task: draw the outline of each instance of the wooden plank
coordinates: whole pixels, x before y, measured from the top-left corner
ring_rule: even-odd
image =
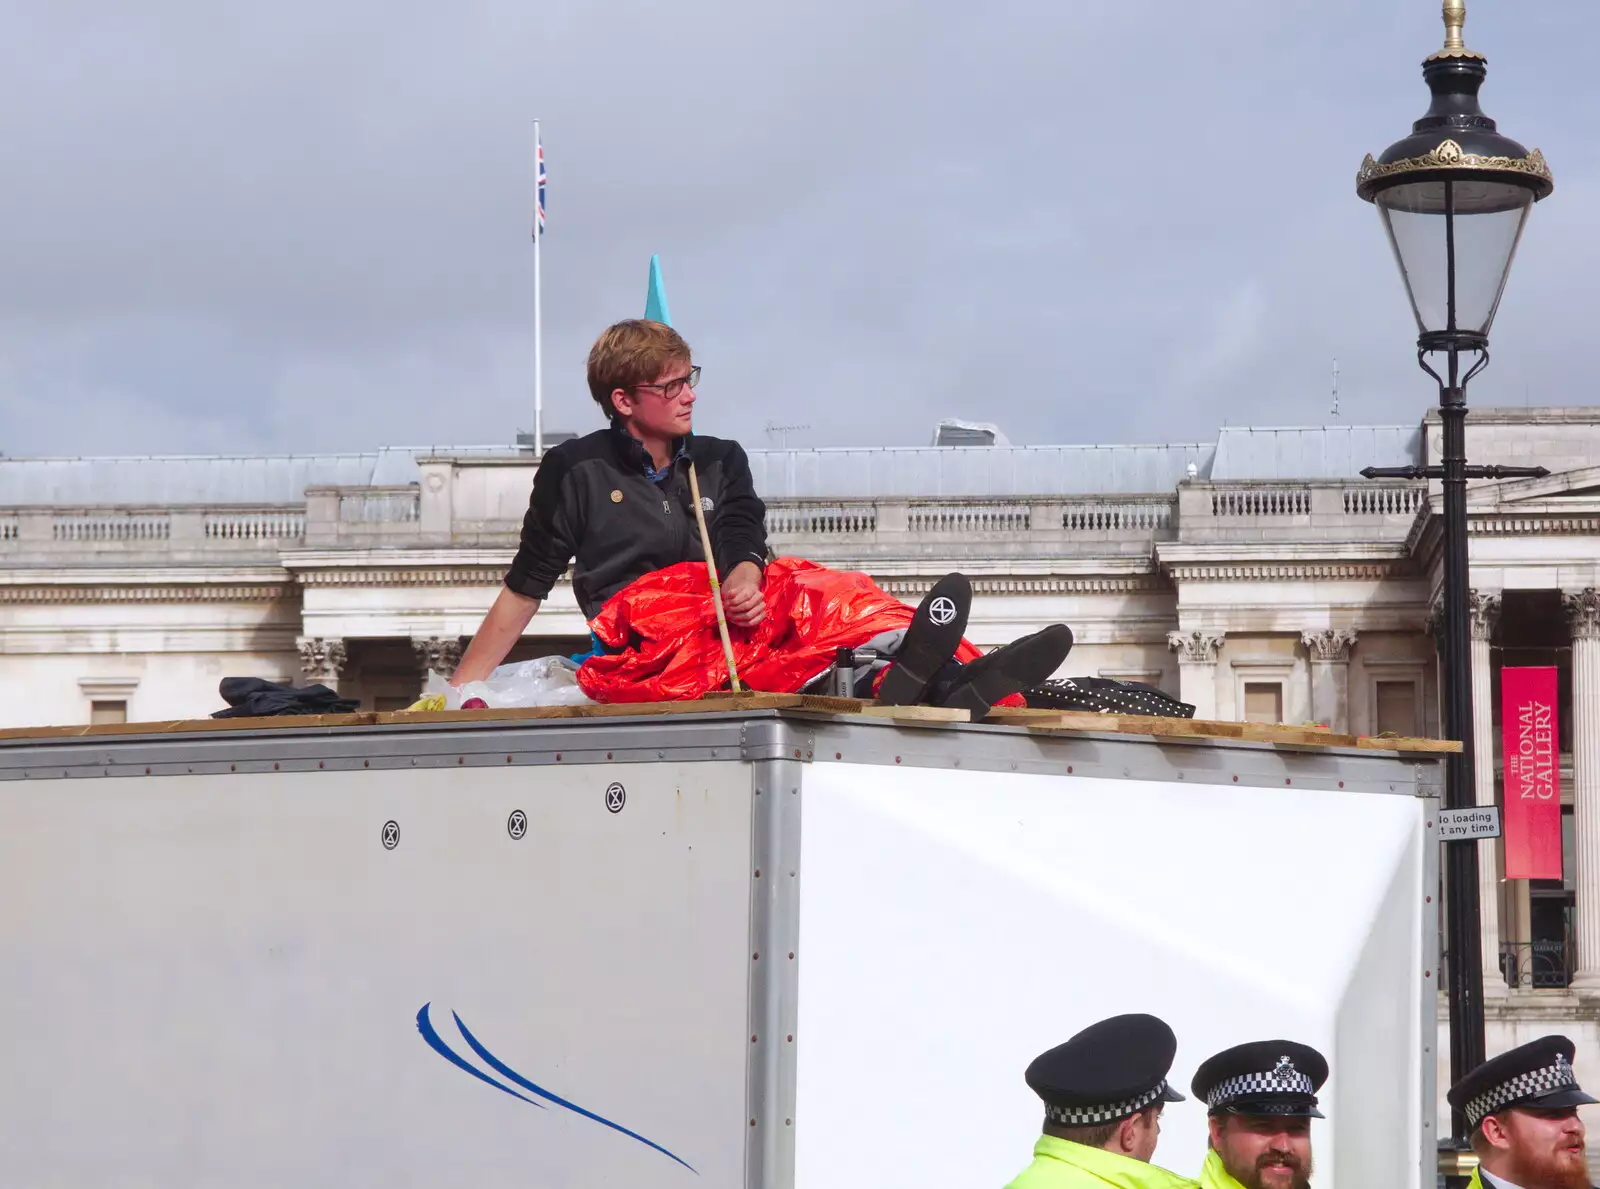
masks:
[[[1017,709],[992,711],[985,721],[1044,730],[1090,731],[1165,737],[1213,739],[1235,739],[1244,737],[1245,724],[1137,715],[1122,716],[1092,712],[1052,711],[1027,711]]]
[[[370,725],[378,717],[371,711],[329,715],[295,715],[142,722],[54,727],[29,727],[0,730],[0,740],[44,739],[68,737],[97,737],[270,729],[305,729],[309,728]]]
[[[1387,738],[1361,737],[1356,740],[1356,747],[1363,749],[1402,752],[1447,754],[1460,752],[1464,749],[1461,741],[1407,737]]]
[[[859,714],[864,708],[877,704],[868,700],[821,695],[801,695],[798,709],[833,714]]]
[[[439,711],[362,712],[328,715],[302,715],[0,729],[0,741],[206,733],[253,730],[287,730],[388,725],[685,715],[780,709],[860,716],[931,725],[971,720],[967,710],[922,706],[887,706],[859,699],[746,691],[739,695],[714,694],[692,701]],[[991,711],[984,722],[1025,727],[1042,733],[1097,732],[1156,738],[1237,739],[1299,747],[1348,747],[1397,753],[1448,754],[1461,751],[1460,742],[1433,739],[1352,737],[1319,728],[1021,708],[999,708]]]
[[[800,705],[800,695],[760,693],[739,697],[707,698],[691,701],[645,703],[593,704],[572,708],[577,711],[572,717],[585,718],[597,718],[627,716],[689,715],[747,710],[792,708]]]
[[[1213,739],[1238,739],[1244,737],[1244,724],[1211,720],[1154,717],[1149,720],[1157,725],[1150,733],[1164,736]],[[1124,718],[1124,722],[1137,721],[1133,718]]]
[[[1391,739],[1383,740],[1367,739],[1312,726],[1227,722],[1129,715],[1124,716],[1086,712],[1002,708],[991,711],[984,722],[1021,726],[1040,731],[1089,731],[1159,737],[1204,739],[1236,739],[1299,747],[1313,746],[1441,753],[1459,751],[1459,744],[1444,740]]]
[[[1299,727],[1280,724],[1253,724],[1244,724],[1242,739],[1284,745],[1341,747],[1354,747],[1357,738],[1353,735],[1339,734],[1320,727]]]
[[[1045,709],[1010,707],[993,707],[982,721],[1010,725],[1026,725],[1033,722],[1050,722],[1066,714],[1079,714],[1088,712],[1076,712],[1053,709]],[[1095,717],[1115,717],[1113,716],[1097,716]]]
[[[399,711],[385,712],[376,716],[378,722],[387,725],[456,722],[484,722],[549,719],[587,719],[621,717],[692,715],[747,710],[792,708],[801,705],[800,695],[760,694],[719,699],[708,698],[686,701],[647,703],[588,704],[558,706],[432,711]]]
[[[420,711],[401,710],[378,713],[375,717],[378,725],[412,725],[420,723],[482,722],[501,720],[523,720],[578,718],[579,707],[565,706],[488,709]]]
[[[189,733],[273,729],[287,730],[372,725],[377,716],[372,712],[352,712],[340,714],[318,715],[292,715],[185,720],[156,724],[140,724],[150,733]]]
[[[1116,715],[1085,712],[1057,711],[1044,716],[1018,720],[1011,720],[1010,715],[1017,712],[1008,712],[1007,718],[1001,721],[1034,729],[1118,732],[1121,720]],[[991,711],[985,722],[996,721],[996,712]]]
[[[1155,734],[1207,738],[1240,738],[1245,724],[1152,716],[1105,714],[1096,712],[1014,708],[995,708],[985,717],[984,722],[1020,726],[1103,731],[1149,735]]]
[[[0,731],[0,739],[57,738],[87,734],[91,728],[85,725],[76,726],[38,727],[7,728]]]
[[[853,712],[867,717],[884,718],[906,723],[950,723],[971,721],[970,711],[961,708],[914,705],[889,705],[867,704]]]

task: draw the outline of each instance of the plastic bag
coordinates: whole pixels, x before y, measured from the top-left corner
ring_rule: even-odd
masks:
[[[576,667],[566,657],[549,656],[500,666],[483,680],[467,683],[458,688],[452,686],[439,674],[430,672],[423,694],[444,696],[444,709],[459,710],[464,702],[478,697],[490,708],[527,707],[590,704],[592,700],[578,687]]]

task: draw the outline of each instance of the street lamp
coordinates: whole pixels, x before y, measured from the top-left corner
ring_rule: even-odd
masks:
[[[1465,385],[1488,364],[1488,336],[1526,219],[1534,203],[1552,193],[1553,179],[1542,154],[1503,136],[1479,107],[1478,92],[1487,74],[1486,59],[1464,45],[1465,0],[1444,0],[1445,45],[1422,64],[1433,102],[1409,135],[1362,163],[1357,180],[1358,196],[1378,206],[1418,324],[1418,364],[1438,382],[1443,435],[1442,465],[1364,469],[1363,476],[1442,480],[1444,504],[1445,724],[1448,735],[1463,742],[1462,752],[1448,757],[1446,801],[1453,808],[1474,803],[1466,481],[1471,478],[1544,477],[1546,469],[1465,465]],[[1446,898],[1452,1082],[1485,1060],[1476,842],[1447,846]],[[1451,1126],[1458,1144],[1466,1139],[1465,1117],[1457,1110]],[[1443,376],[1429,361],[1441,353],[1446,358]],[[1462,375],[1463,356],[1471,363]]]

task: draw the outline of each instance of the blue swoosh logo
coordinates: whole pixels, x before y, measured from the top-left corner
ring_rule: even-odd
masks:
[[[447,1060],[474,1077],[513,1097],[544,1110],[543,1105],[490,1078],[455,1053],[439,1036],[431,1021],[429,1014],[430,1004],[425,1004],[418,1013],[416,1021],[418,1029],[427,1044]]]
[[[556,1105],[620,1133],[662,1154],[697,1175],[697,1169],[661,1145],[617,1123],[559,1096],[524,1077],[495,1056],[472,1033],[456,1012],[451,1014],[460,1032],[475,1054],[495,1071],[517,1086]],[[504,1093],[542,1109],[546,1109],[543,1104],[514,1090],[482,1072],[458,1054],[440,1038],[429,1017],[430,1004],[425,1004],[417,1015],[417,1027],[424,1040],[445,1059],[480,1080]]]

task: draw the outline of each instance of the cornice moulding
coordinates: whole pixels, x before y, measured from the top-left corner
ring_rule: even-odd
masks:
[[[1600,533],[1600,515],[1498,515],[1491,517],[1468,516],[1468,536],[1527,535],[1592,535]]]
[[[1171,585],[1159,575],[1144,574],[1127,576],[1032,576],[973,578],[972,587],[976,595],[1023,595],[1172,593]],[[943,575],[898,576],[872,575],[879,586],[890,594],[922,596]]]
[[[1384,562],[1404,559],[1405,553],[1401,542],[1345,541],[1327,541],[1309,538],[1304,540],[1197,542],[1170,542],[1157,544],[1157,561],[1164,567],[1193,563],[1240,563],[1281,561],[1290,557],[1303,559],[1316,563],[1357,562]]]
[[[289,586],[292,578],[279,566],[160,566],[129,565],[125,566],[89,566],[22,567],[0,570],[0,586],[89,586],[108,585],[129,586],[234,584],[239,585],[275,584]]]
[[[504,579],[504,568],[485,566],[472,567],[458,566],[447,568],[393,568],[364,570],[338,569],[301,571],[298,576],[301,585],[308,587],[347,586],[382,587],[407,586],[488,586],[500,584]],[[564,582],[557,587],[568,585]]]
[[[293,599],[298,592],[290,583],[272,585],[197,584],[177,586],[117,585],[0,585],[0,604],[162,603],[208,603],[273,602]]]
[[[515,555],[515,549],[438,549],[349,549],[285,550],[279,555],[284,568],[293,571],[314,569],[368,570],[486,567],[507,568]]]
[[[1345,562],[1215,563],[1207,564],[1185,563],[1171,564],[1166,568],[1176,582],[1231,582],[1304,580],[1382,580],[1400,577],[1407,559],[1396,558],[1385,562]]]
[[[852,569],[866,571],[881,583],[901,579],[933,581],[954,569],[975,580],[986,578],[1013,580],[1144,577],[1160,577],[1151,557],[1145,554],[1134,556],[1112,556],[1075,558],[949,558],[918,556],[903,559],[874,558],[842,563]]]

